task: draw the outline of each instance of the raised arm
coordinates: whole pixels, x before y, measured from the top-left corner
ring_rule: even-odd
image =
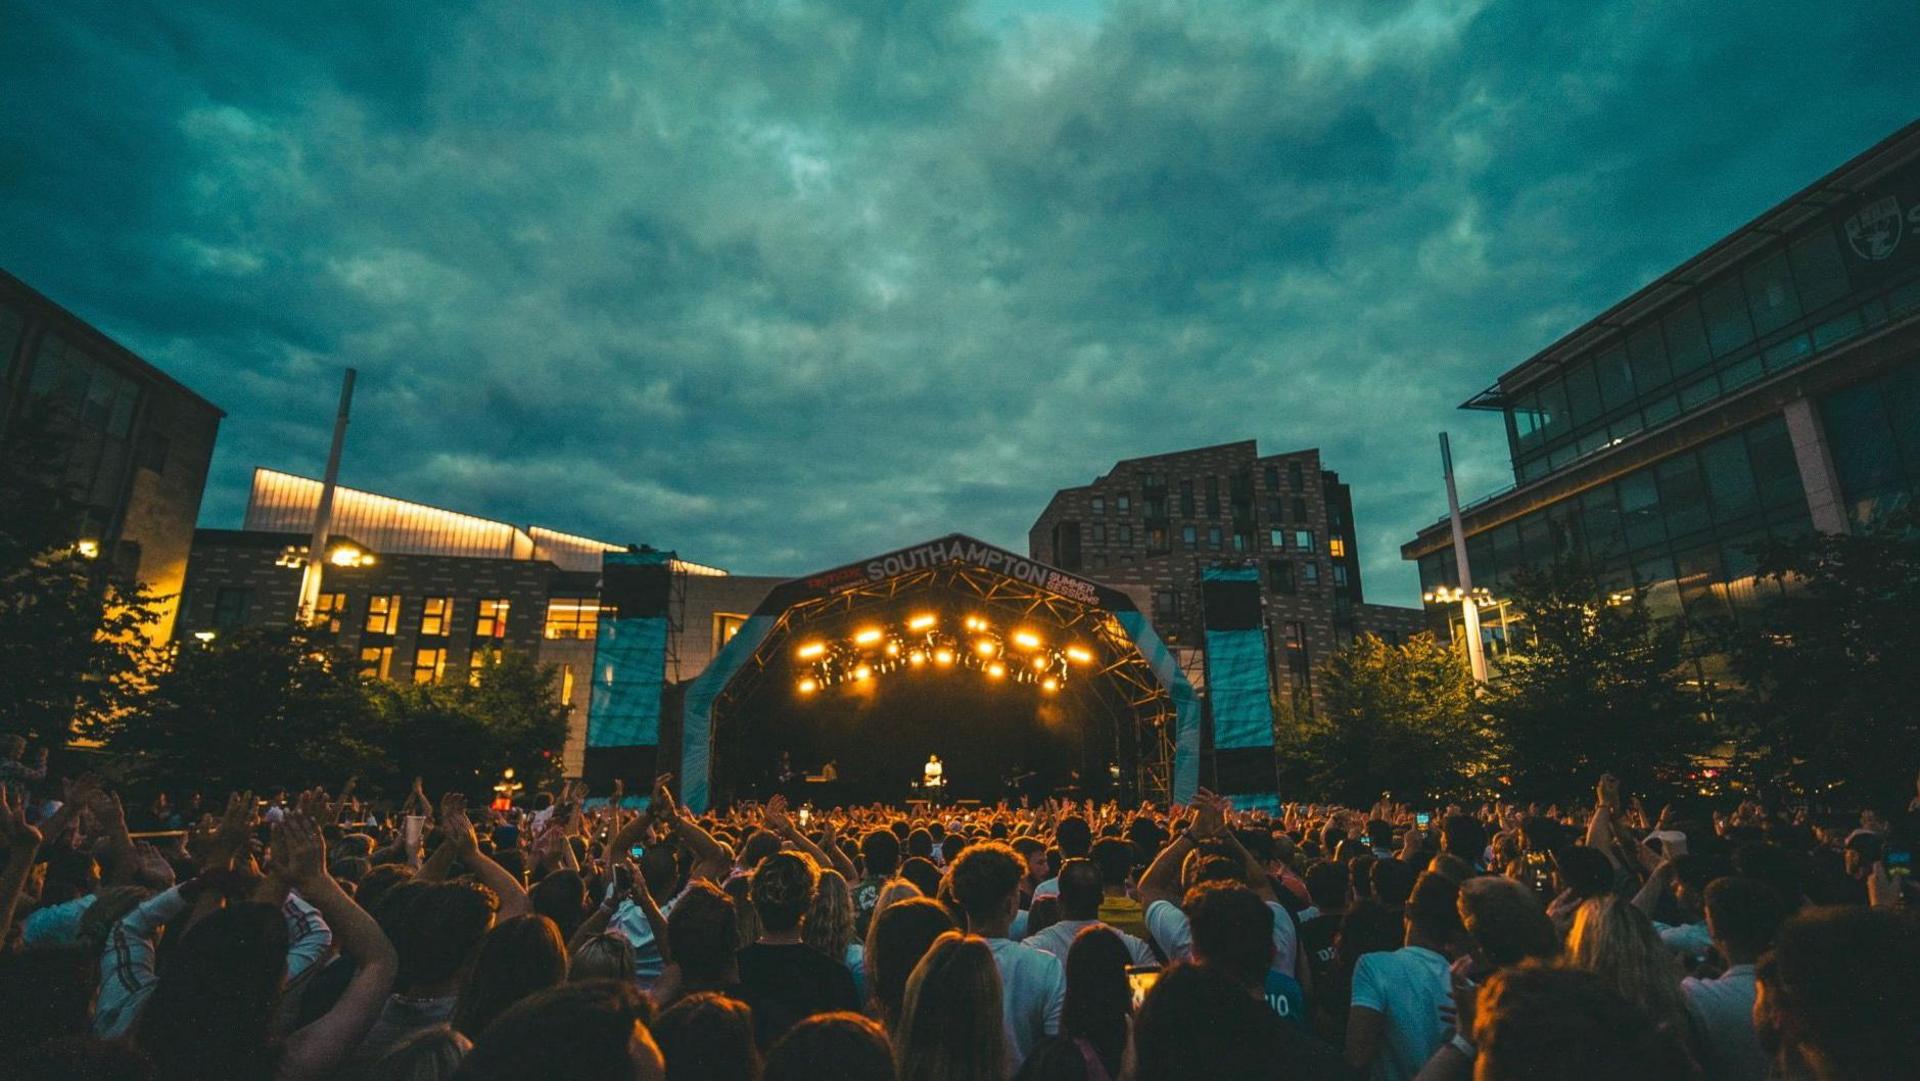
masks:
[[[0,936],[11,928],[20,893],[33,868],[42,840],[42,833],[26,821],[24,796],[18,805],[10,803],[5,784],[0,786],[0,839],[7,847],[6,863],[0,869]]]
[[[787,812],[787,801],[783,795],[776,794],[768,802],[764,817],[766,827],[787,840],[810,857],[821,867],[832,867],[851,883],[858,878],[850,860],[835,846],[831,855],[798,829]]]
[[[730,868],[731,858],[726,848],[717,841],[678,807],[667,787],[673,776],[667,773],[656,779],[650,810],[656,817],[668,824],[675,837],[685,844],[693,857],[692,876],[717,880],[723,877]]]
[[[1195,817],[1192,823],[1173,838],[1154,858],[1138,880],[1135,890],[1144,906],[1162,900],[1178,905],[1182,898],[1180,886],[1180,869],[1186,857],[1200,841],[1217,833],[1222,827],[1218,806],[1211,802],[1210,794],[1203,791],[1195,801]]]
[[[372,917],[347,896],[326,872],[325,842],[318,824],[306,814],[292,813],[281,824],[274,839],[274,875],[282,878],[321,914],[342,953],[355,963],[354,975],[331,1010],[288,1036],[277,1077],[281,1081],[298,1081],[328,1077],[368,1033],[380,1013],[397,973],[397,952]]]
[[[500,902],[498,917],[503,921],[532,911],[531,900],[518,879],[479,850],[474,828],[466,813],[464,796],[458,793],[449,793],[442,799],[440,821],[443,843],[418,876],[424,879],[446,878],[452,861],[456,857],[475,878],[495,892]]]

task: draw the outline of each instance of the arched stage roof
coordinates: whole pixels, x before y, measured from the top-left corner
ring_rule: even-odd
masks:
[[[683,802],[696,811],[706,811],[713,801],[714,736],[717,726],[728,724],[728,713],[779,658],[790,636],[818,618],[900,607],[912,597],[936,592],[965,597],[992,610],[1090,635],[1103,645],[1103,664],[1092,676],[1113,680],[1135,715],[1142,762],[1140,792],[1150,798],[1186,802],[1196,793],[1200,774],[1202,707],[1195,691],[1146,617],[1127,593],[973,538],[956,533],[790,580],[773,589],[702,673],[687,686],[681,705],[681,757],[678,767]]]

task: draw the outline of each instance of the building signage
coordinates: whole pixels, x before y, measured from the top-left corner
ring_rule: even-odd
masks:
[[[1093,583],[985,543],[959,536],[955,536],[882,555],[860,564],[844,567],[807,578],[805,582],[810,589],[835,592],[915,571],[930,569],[945,563],[967,563],[1023,581],[1080,603],[1095,605],[1101,604],[1099,589]]]
[[[1907,214],[1903,216],[1897,196],[1889,195],[1867,203],[1844,221],[1844,231],[1852,249],[1862,259],[1876,261],[1888,258],[1894,253],[1903,238]],[[1920,225],[1920,205],[1913,209],[1916,225]]]

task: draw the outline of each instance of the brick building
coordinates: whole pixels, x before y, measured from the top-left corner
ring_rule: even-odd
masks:
[[[557,666],[571,719],[564,757],[567,775],[578,776],[583,760],[589,687],[600,614],[601,555],[625,547],[539,527],[522,527],[347,488],[339,488],[316,614],[369,676],[434,683],[486,662],[489,651],[509,649]],[[316,481],[260,468],[255,473],[243,530],[196,530],[178,637],[203,637],[246,626],[291,624],[297,612],[301,574],[321,485]],[[683,577],[722,578],[718,569],[676,560]]]
[[[97,554],[116,574],[139,581],[160,598],[160,618],[148,633],[156,642],[169,640],[222,410],[8,273],[0,272],[0,437],[19,430],[42,432],[61,442],[61,476],[83,508],[71,534],[81,551]]]
[[[1029,531],[1029,554],[1035,559],[1084,574],[1133,594],[1162,636],[1195,670],[1201,636],[1201,568],[1214,563],[1250,564],[1259,568],[1274,688],[1285,696],[1312,695],[1314,661],[1366,632],[1393,640],[1428,629],[1421,610],[1365,603],[1350,491],[1334,471],[1324,469],[1317,448],[1262,457],[1254,440],[1124,460],[1088,486],[1058,490]]]

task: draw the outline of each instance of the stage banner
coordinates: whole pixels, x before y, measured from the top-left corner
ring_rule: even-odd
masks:
[[[1189,803],[1199,788],[1201,746],[1202,706],[1197,694],[1144,614],[1130,607],[1113,613],[1167,691],[1175,707],[1175,756],[1172,784],[1172,798],[1175,803]]]
[[[588,717],[585,774],[590,784],[599,789],[617,778],[645,786],[654,774],[669,627],[667,605],[671,579],[671,552],[609,552],[604,555]]]
[[[678,800],[694,813],[704,813],[712,807],[712,746],[715,703],[728,684],[762,645],[778,622],[778,615],[755,614],[743,623],[705,670],[686,689],[682,714],[682,744]]]
[[[1261,612],[1261,589],[1256,567],[1214,565],[1202,569],[1202,595],[1206,650],[1207,705],[1211,717],[1216,781],[1221,793],[1233,798],[1237,806],[1247,808],[1271,806],[1276,787],[1267,639]]]

